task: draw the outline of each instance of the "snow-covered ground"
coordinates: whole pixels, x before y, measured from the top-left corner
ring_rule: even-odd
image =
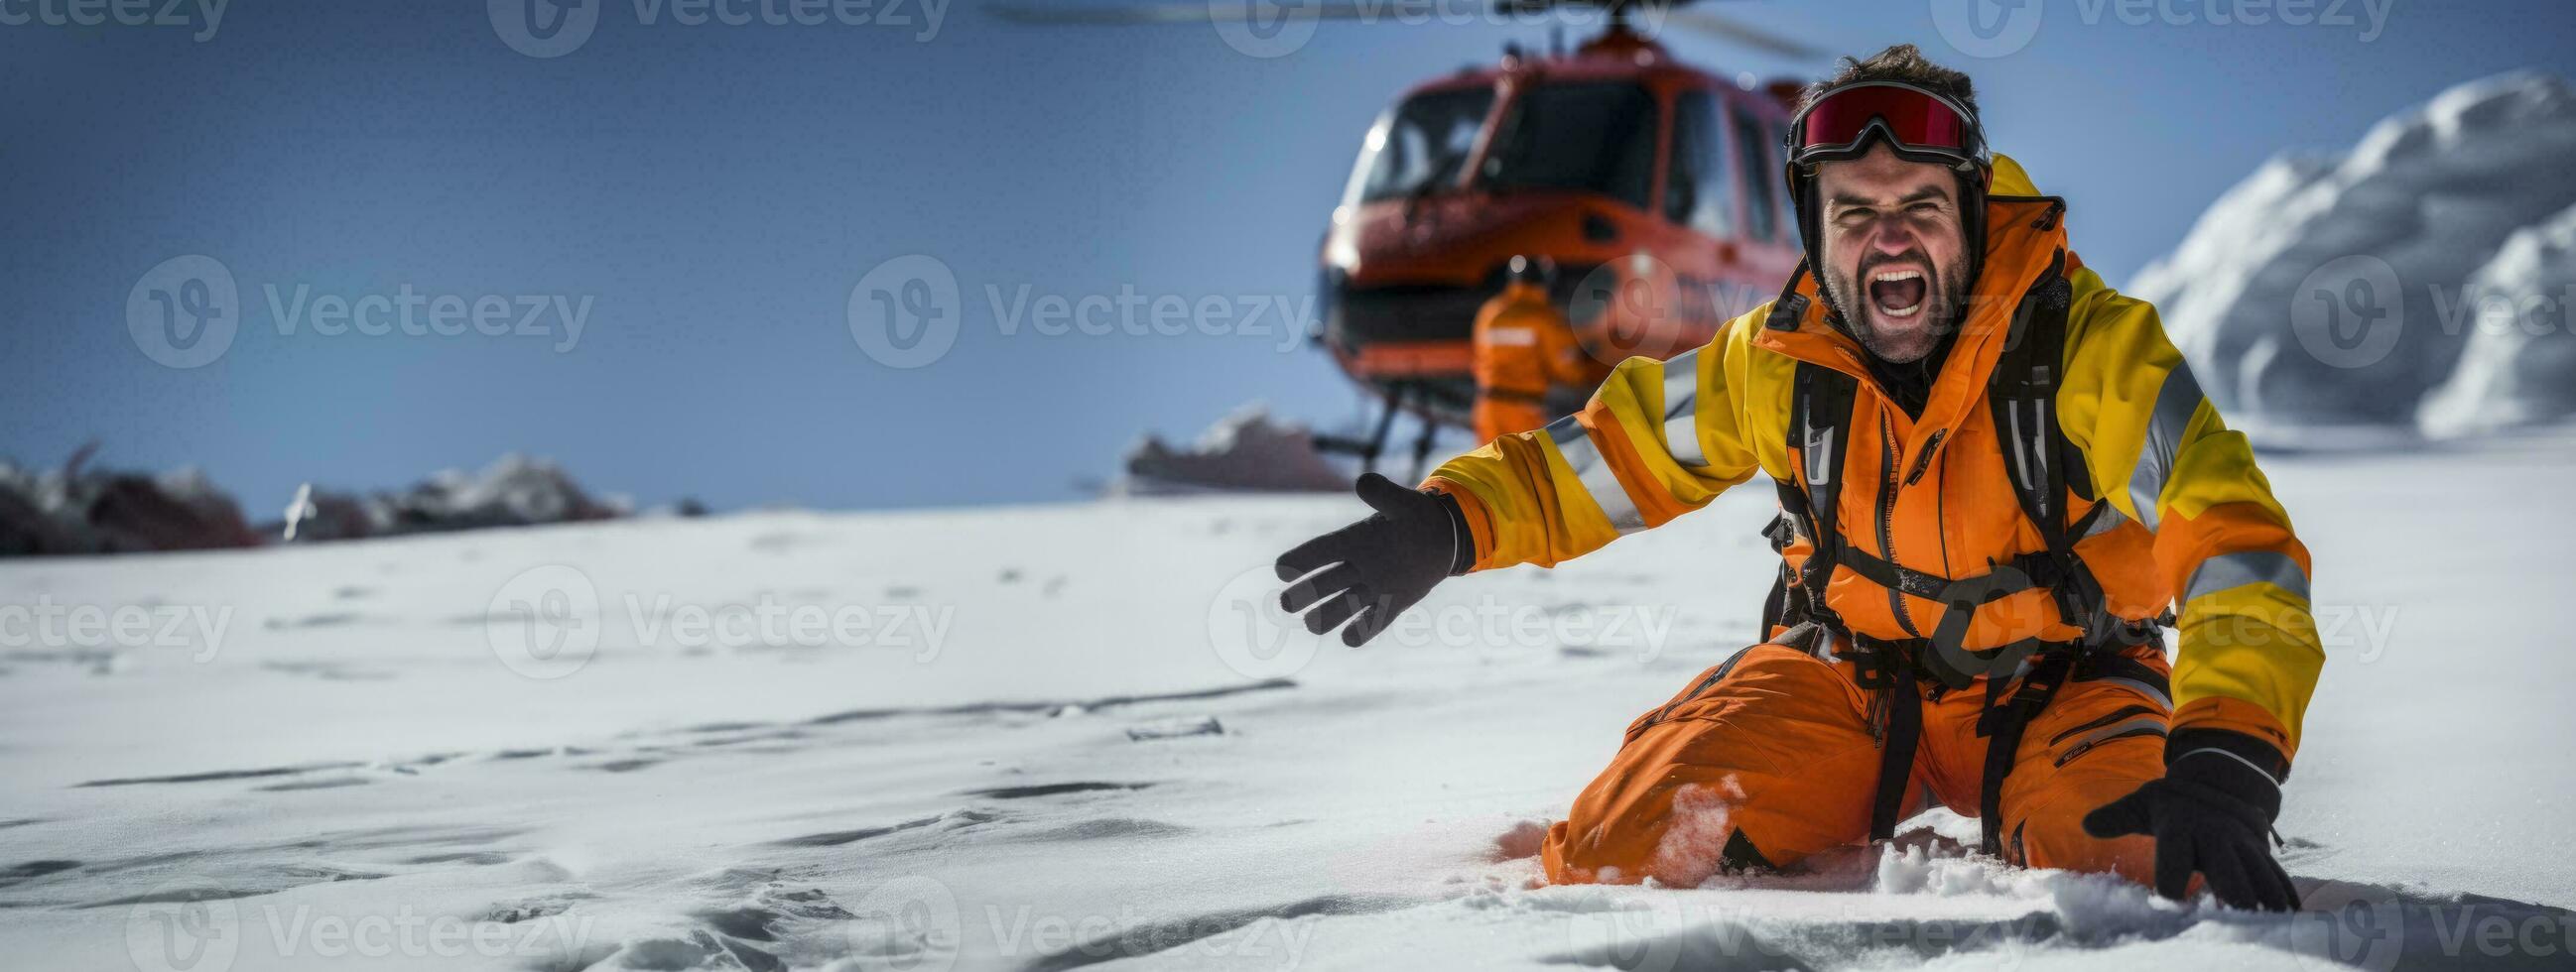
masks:
[[[1689,890],[1537,886],[1535,834],[1611,754],[1627,720],[1748,640],[1773,566],[1757,535],[1772,493],[1747,487],[1700,514],[1556,571],[1517,569],[1447,584],[1412,622],[1363,650],[1282,635],[1268,609],[1270,556],[1359,512],[1350,498],[1196,498],[897,514],[771,514],[575,525],[227,553],[9,562],[0,577],[0,967],[31,969],[497,968],[1064,968],[1118,960],[1139,967],[1285,969],[1563,965],[1729,969],[1946,965],[2037,968],[2576,966],[2568,809],[2576,804],[2576,656],[2561,633],[2576,438],[2556,434],[2395,456],[2276,456],[2267,465],[2316,556],[2316,593],[2332,652],[2279,830],[2314,912],[2285,919],[2173,905],[2109,878],[2001,869],[1958,850],[1973,824],[1928,816],[1897,854],[1856,849],[1795,874]]]

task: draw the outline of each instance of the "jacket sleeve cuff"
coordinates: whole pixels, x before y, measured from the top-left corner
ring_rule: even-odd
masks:
[[[2289,760],[2295,757],[2295,748],[2279,717],[2263,706],[2230,696],[2206,695],[2182,703],[2175,711],[2171,723],[2172,732],[2210,730],[2245,737],[2274,755],[2280,768],[2275,777],[2285,777]]]
[[[1423,490],[1441,499],[1449,514],[1452,526],[1462,540],[1451,566],[1451,576],[1463,575],[1475,569],[1483,560],[1484,552],[1492,549],[1492,538],[1482,505],[1471,491],[1445,478],[1434,476],[1421,485]]]
[[[2214,729],[2183,729],[2169,736],[2166,747],[2167,779],[2221,794],[2261,813],[2265,822],[2277,819],[2283,800],[2281,781],[2287,769],[2278,752],[2260,740],[2240,733]]]
[[[2214,750],[2263,773],[2276,785],[2288,777],[2289,763],[2279,750],[2259,738],[2231,730],[2212,728],[2182,727],[2174,730],[2166,741],[2166,759],[2169,768],[2177,761],[2200,750]]]
[[[1449,522],[1454,541],[1452,559],[1448,573],[1452,577],[1466,574],[1476,561],[1476,549],[1472,534],[1463,511],[1457,500],[1445,494],[1434,491],[1428,494],[1440,503]]]

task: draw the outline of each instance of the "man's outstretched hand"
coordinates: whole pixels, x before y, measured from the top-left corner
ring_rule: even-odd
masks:
[[[2281,803],[2280,789],[2270,774],[2226,747],[2178,747],[2163,778],[2148,782],[2129,795],[2092,811],[2082,822],[2086,832],[2099,839],[2143,834],[2155,839],[2154,879],[2157,892],[2176,901],[2185,898],[2193,872],[2204,875],[2207,889],[2222,903],[2237,908],[2273,911],[2296,910],[2300,896],[2285,871],[2272,856],[2266,840]]]
[[[1380,475],[1370,472],[1356,482],[1355,493],[1377,513],[1308,541],[1281,555],[1275,564],[1280,580],[1292,583],[1282,595],[1281,606],[1291,614],[1303,612],[1307,630],[1319,635],[1356,616],[1340,637],[1347,646],[1358,647],[1388,626],[1397,615],[1420,601],[1438,582],[1462,570],[1473,555],[1456,502],[1444,496],[1405,488]]]

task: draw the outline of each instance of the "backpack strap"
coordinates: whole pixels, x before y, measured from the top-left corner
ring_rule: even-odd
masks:
[[[1796,482],[1775,480],[1784,516],[1766,531],[1775,549],[1785,550],[1792,540],[1783,530],[1801,530],[1810,541],[1811,553],[1800,570],[1792,571],[1785,563],[1771,601],[1766,604],[1763,635],[1768,638],[1772,625],[1794,626],[1811,621],[1824,621],[1837,630],[1843,626],[1825,605],[1824,590],[1845,543],[1839,524],[1839,501],[1850,419],[1858,392],[1858,380],[1837,370],[1800,361],[1795,367],[1785,445],[1789,455],[1798,457]],[[1802,262],[1766,316],[1765,328],[1794,332],[1809,306],[1809,299],[1796,288],[1809,272]]]
[[[1835,637],[1858,640],[1827,605],[1824,589],[1851,549],[1839,524],[1839,498],[1859,382],[1853,375],[1802,360],[1793,375],[1786,448],[1796,458],[1797,482],[1777,482],[1785,515],[1777,525],[1803,530],[1810,540],[1810,552],[1801,569],[1793,572],[1784,564],[1772,607],[1766,609],[1766,621],[1819,625],[1828,646]],[[1870,721],[1880,750],[1880,765],[1871,802],[1871,839],[1891,839],[1921,737],[1921,700],[1916,687],[1915,654],[1887,644],[1855,644],[1860,666],[1858,685],[1875,693]],[[1767,326],[1788,330],[1803,313],[1805,297],[1788,293],[1776,304]],[[1774,547],[1786,548],[1789,539],[1774,533]]]
[[[2026,293],[2012,318],[2004,350],[1989,379],[1989,401],[2008,476],[2020,507],[2046,542],[2045,563],[2053,564],[2055,576],[2048,585],[2062,618],[2085,631],[2078,648],[2085,656],[2115,641],[2135,642],[2136,630],[2108,612],[2100,582],[2074,551],[2074,541],[2104,509],[2098,502],[2081,523],[2068,524],[2066,504],[2070,492],[2097,500],[2083,454],[2065,436],[2055,404],[2061,385],[2072,286],[2064,276],[2066,253],[2060,248],[2040,280]],[[1976,726],[1978,734],[1989,739],[1980,785],[1981,852],[1992,855],[2002,854],[2001,790],[2013,770],[2025,729],[2051,699],[2077,659],[2065,652],[2050,652],[2022,662],[2021,675],[2008,695],[2003,676],[1989,677],[1987,705]]]
[[[2062,276],[2065,254],[2060,249],[2040,282],[2027,292],[2012,317],[2004,350],[1989,377],[1989,400],[1998,436],[2002,441],[2007,473],[2023,511],[2041,532],[2052,555],[2071,547],[2061,505],[2067,483],[2066,442],[2054,408],[2061,377],[2067,312],[2071,302],[2071,289]]]
[[[2083,455],[2065,436],[2057,413],[2055,397],[2061,386],[2071,285],[2065,278],[2066,253],[2060,248],[2039,281],[2027,291],[2012,317],[2004,350],[1989,378],[1988,398],[2009,481],[2025,515],[2041,535],[2058,574],[2052,587],[2062,618],[2084,629],[2086,646],[2099,646],[2123,626],[2107,613],[2100,584],[2072,548],[2084,525],[2067,523],[2067,498],[2070,491],[2090,498],[2095,495]],[[2101,515],[2098,506],[2088,517]]]
[[[1823,597],[1826,586],[1846,544],[1839,522],[1839,501],[1849,437],[1848,428],[1859,385],[1851,376],[1827,367],[1801,362],[1794,372],[1786,447],[1797,457],[1797,483],[1778,482],[1783,508],[1810,539],[1810,552],[1801,569],[1784,576],[1789,601],[1786,614],[1800,621],[1833,619]]]

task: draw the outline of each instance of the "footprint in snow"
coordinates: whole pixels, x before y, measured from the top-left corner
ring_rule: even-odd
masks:
[[[916,830],[935,830],[939,832],[955,832],[1002,820],[1004,815],[990,811],[971,809],[960,809],[936,816],[913,819],[885,825],[799,835],[770,842],[770,846],[785,847],[835,847]]]
[[[1155,785],[1151,783],[1132,783],[1089,781],[1074,781],[1061,783],[1000,787],[966,791],[965,795],[1005,800],[1034,798],[1074,793],[1142,790]]]

